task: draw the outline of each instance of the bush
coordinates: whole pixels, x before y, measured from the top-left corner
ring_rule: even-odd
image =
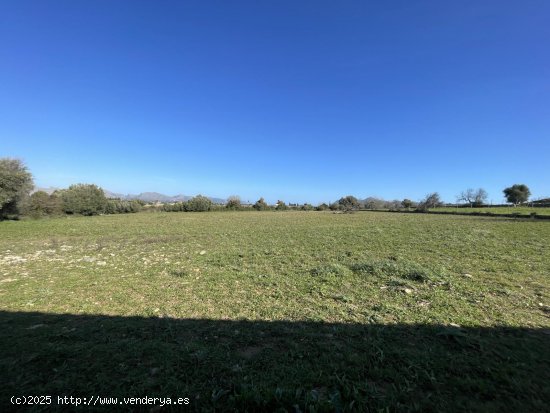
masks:
[[[208,198],[201,195],[197,195],[197,196],[188,201],[186,207],[186,211],[195,212],[205,212],[211,210],[212,206],[212,201]]]
[[[390,210],[391,211],[398,211],[402,209],[402,205],[401,201],[397,200],[392,200],[394,201],[387,201],[385,204],[385,208]]]
[[[386,202],[382,199],[374,197],[369,197],[364,200],[364,207],[367,209],[375,210],[384,209],[385,207]]]
[[[324,211],[330,208],[329,207],[326,203],[323,203],[319,205],[316,208],[317,211]]]
[[[409,199],[403,199],[401,202],[401,206],[409,210],[411,208],[416,207],[416,203],[413,201]]]
[[[253,208],[257,211],[264,211],[268,209],[269,209],[269,207],[263,198],[261,198],[256,201],[256,203],[251,207]]]
[[[239,210],[241,207],[241,201],[239,197],[237,196],[230,196],[227,201],[226,206],[227,209],[234,210]]]
[[[44,216],[59,215],[63,213],[63,202],[60,196],[56,193],[49,195],[43,191],[36,191],[25,201],[23,208],[23,213],[32,217],[37,218]]]
[[[347,211],[354,210],[359,208],[360,204],[356,197],[349,195],[347,196],[342,198],[338,200],[338,204],[340,205],[341,209],[343,209]]]
[[[142,210],[142,204],[137,200],[129,200],[108,199],[105,209],[105,213],[108,214],[134,213],[138,212]]]
[[[175,203],[167,204],[163,204],[161,208],[162,211],[169,212],[180,212],[187,211],[188,209],[188,203],[186,202],[177,202]]]
[[[95,185],[91,184],[78,184],[72,185],[67,189],[59,192],[63,201],[63,210],[68,214],[79,214],[89,216],[104,213],[107,205],[107,200],[102,189]]]
[[[276,205],[275,209],[279,211],[286,210],[288,209],[288,207],[283,200],[278,200]]]

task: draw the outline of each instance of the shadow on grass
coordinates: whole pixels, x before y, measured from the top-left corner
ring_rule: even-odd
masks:
[[[64,315],[37,313],[0,312],[0,337],[1,405],[6,407],[12,395],[42,395],[86,397],[93,395],[104,397],[186,397],[191,400],[188,406],[176,408],[164,407],[160,411],[178,410],[195,411],[378,411],[385,408],[390,411],[544,411],[550,404],[550,339],[549,330],[510,328],[457,328],[438,325],[382,325],[336,324],[317,322],[279,322]],[[125,410],[150,411],[151,406],[117,406]],[[41,409],[45,411],[67,410],[67,406],[58,406],[55,397],[53,405]],[[79,406],[78,411],[111,410]]]

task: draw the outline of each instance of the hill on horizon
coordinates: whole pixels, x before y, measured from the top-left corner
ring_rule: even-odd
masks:
[[[193,196],[180,194],[171,196],[156,192],[144,192],[137,194],[125,194],[117,193],[104,189],[105,196],[112,199],[117,198],[123,200],[140,200],[146,202],[156,202],[156,201],[164,203],[177,202],[182,202],[187,201],[193,198]],[[64,189],[62,188],[53,187],[35,187],[33,192],[43,191],[49,194],[51,194],[57,190]],[[226,204],[226,199],[214,197],[208,197],[214,204]]]

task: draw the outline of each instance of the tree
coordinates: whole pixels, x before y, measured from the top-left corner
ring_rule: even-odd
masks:
[[[528,200],[531,193],[528,187],[524,184],[516,184],[512,186],[504,189],[503,192],[508,202],[513,204],[515,206]]]
[[[234,195],[227,198],[226,208],[229,209],[236,210],[241,208],[241,200],[239,196]]]
[[[327,211],[325,210],[329,209],[329,205],[326,204],[326,203],[322,203],[316,207],[316,210],[319,211]]]
[[[390,210],[392,211],[396,211],[401,209],[402,206],[401,201],[397,200],[392,200],[394,201],[388,201],[385,203],[385,207]]]
[[[415,204],[412,200],[408,199],[403,199],[401,202],[402,207],[407,209],[409,210],[410,208],[415,206]]]
[[[0,161],[0,220],[6,218],[18,216],[20,211],[21,203],[29,193],[33,186],[32,176],[23,162],[17,159],[7,158],[2,158]]]
[[[284,201],[280,200],[278,200],[276,205],[275,209],[279,211],[282,210],[287,210],[288,208],[288,207]]]
[[[338,202],[334,202],[329,205],[329,209],[332,211],[337,211],[343,208],[342,207]]]
[[[241,208],[241,202],[240,197],[236,196],[230,196],[227,201],[226,206],[227,209],[233,210],[237,210]]]
[[[348,211],[356,209],[358,209],[360,205],[358,199],[353,196],[349,195],[340,199],[339,198],[338,203],[344,210]]]
[[[25,215],[29,215],[36,218],[47,214],[46,211],[46,206],[49,201],[49,195],[44,191],[37,191],[30,195],[24,204],[23,211]]]
[[[436,192],[426,195],[426,196],[418,205],[417,209],[420,211],[426,211],[432,208],[438,207],[442,205],[442,203],[440,199],[440,195]]]
[[[488,197],[488,193],[482,188],[478,188],[477,190],[472,189],[471,187],[466,190],[461,192],[457,197],[457,201],[462,201],[466,203],[470,204],[471,207],[475,206],[479,206],[483,205],[486,201]]]
[[[79,214],[87,216],[96,215],[104,213],[107,205],[107,199],[102,189],[96,185],[92,184],[76,184],[70,186],[68,189],[60,191],[61,198],[63,201],[63,210],[68,214]]]
[[[63,213],[63,200],[55,193],[50,195],[44,191],[38,191],[33,193],[32,193],[24,203],[22,209],[24,214],[36,218],[47,215],[59,215]]]
[[[197,212],[204,212],[209,211],[212,207],[212,201],[208,198],[204,196],[200,195],[198,195],[188,201],[188,211]]]
[[[477,206],[481,206],[485,204],[488,198],[488,193],[482,188],[480,188],[475,192],[474,197],[474,205]]]
[[[381,199],[373,197],[369,197],[364,200],[364,202],[365,208],[370,209],[383,209],[385,205],[385,201]]]
[[[262,211],[270,209],[269,208],[268,204],[265,201],[263,197],[261,197],[252,207],[258,211]]]

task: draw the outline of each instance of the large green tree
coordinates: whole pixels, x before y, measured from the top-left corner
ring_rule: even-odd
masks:
[[[15,217],[19,216],[19,210],[22,202],[29,193],[33,187],[33,183],[32,176],[23,162],[17,159],[7,158],[0,158],[0,219]]]
[[[521,203],[526,202],[531,194],[529,188],[524,184],[516,184],[504,189],[503,192],[508,202],[513,203],[511,204],[517,205]]]
[[[70,186],[68,189],[61,191],[61,197],[63,201],[63,207],[65,212],[69,214],[94,215],[104,213],[107,205],[107,200],[103,191],[100,187],[92,184],[76,184]]]
[[[188,201],[187,205],[188,209],[186,210],[193,212],[204,212],[209,211],[212,207],[212,201],[208,198],[204,196],[200,195],[195,196],[195,197]]]

